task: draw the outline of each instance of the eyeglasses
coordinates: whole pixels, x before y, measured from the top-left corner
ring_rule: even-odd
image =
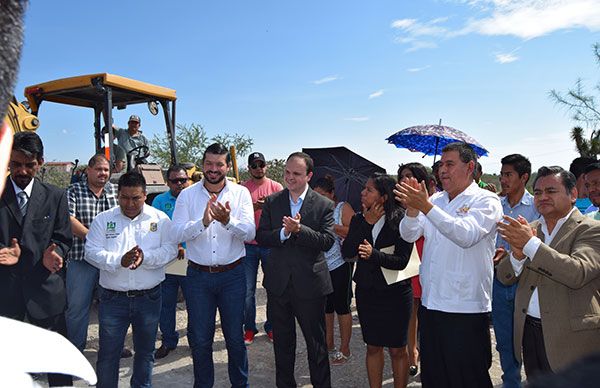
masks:
[[[252,169],[263,168],[267,165],[263,163],[254,163],[250,165],[251,170]]]
[[[186,183],[189,179],[190,178],[178,178],[176,179],[169,179],[169,183],[170,182],[173,184],[182,184]]]

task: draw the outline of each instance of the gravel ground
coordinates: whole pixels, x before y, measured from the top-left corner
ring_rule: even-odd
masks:
[[[153,386],[158,387],[193,387],[193,371],[191,355],[186,333],[187,316],[184,303],[179,303],[177,315],[177,328],[180,335],[179,347],[165,358],[156,361],[153,373]],[[346,365],[331,367],[332,383],[333,387],[356,388],[368,387],[365,363],[365,346],[362,340],[357,314],[353,305],[353,330],[351,342],[352,357]],[[275,387],[274,355],[271,344],[262,330],[255,338],[254,343],[248,347],[250,385],[254,387]],[[215,337],[213,358],[215,365],[215,387],[230,387],[227,371],[227,356],[224,339],[218,321]],[[298,326],[296,370],[296,378],[300,387],[311,387],[304,341]],[[94,305],[88,336],[88,343],[84,354],[94,367],[97,357],[98,341],[97,309]],[[261,273],[259,276],[259,284],[257,290],[257,318],[260,330],[265,319],[266,293],[260,284]],[[120,387],[128,386],[132,371],[133,358],[121,359],[120,378]],[[497,353],[493,350],[493,363],[490,372],[495,387],[501,387],[501,370]],[[384,387],[393,387],[393,380],[388,356],[384,370]],[[421,387],[418,376],[409,380],[409,387]],[[131,329],[127,335],[126,344],[132,350]],[[88,386],[81,380],[76,380],[75,386]],[[495,347],[495,341],[492,330],[493,347]],[[340,338],[336,332],[336,339]],[[161,344],[157,341],[157,347]]]

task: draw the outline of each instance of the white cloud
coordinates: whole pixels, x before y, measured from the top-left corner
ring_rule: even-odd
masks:
[[[339,79],[340,78],[336,75],[331,75],[333,76],[327,76],[317,80],[316,80],[310,82],[316,85],[320,85],[322,84],[331,82]]]
[[[377,91],[370,94],[369,93],[368,99],[372,99],[380,97],[384,94],[384,90],[382,89],[381,89]]]
[[[512,53],[498,53],[496,54],[495,55],[495,59],[497,63],[504,64],[510,63],[518,60],[520,58]]]
[[[369,117],[363,116],[359,117],[356,117],[346,118],[343,120],[349,121],[360,122],[364,122],[369,120]]]
[[[62,129],[61,133],[62,132],[64,134],[68,134],[68,130],[66,129]]]
[[[391,28],[399,31],[400,35],[393,40],[397,43],[408,45],[407,52],[427,48],[437,48],[437,41],[469,34],[477,34],[491,36],[513,36],[526,40],[543,36],[557,31],[581,28],[593,31],[600,31],[600,0],[445,0],[450,2],[457,3],[470,9],[474,15],[463,21],[458,22],[463,26],[455,27],[446,26],[447,17],[435,18],[428,21],[407,18],[395,20],[391,24]],[[514,55],[506,57],[510,62],[519,58]]]
[[[431,67],[430,65],[427,65],[422,67],[410,68],[406,70],[409,72],[419,72],[427,69]]]

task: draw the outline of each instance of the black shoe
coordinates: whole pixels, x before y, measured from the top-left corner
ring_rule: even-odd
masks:
[[[419,366],[413,365],[409,367],[409,375],[412,376],[416,376],[418,373],[418,367]]]
[[[121,352],[120,358],[129,358],[133,356],[132,351],[124,347]]]
[[[171,351],[175,350],[175,348],[168,348],[163,344],[157,349],[156,350],[154,356],[155,359],[161,359],[167,356]]]

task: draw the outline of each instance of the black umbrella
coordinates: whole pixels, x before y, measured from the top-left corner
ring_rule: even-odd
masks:
[[[387,173],[385,169],[373,163],[345,147],[332,147],[328,148],[304,148],[301,150],[311,156],[314,162],[314,167],[313,176],[311,180],[313,184],[320,178],[328,174],[334,178],[336,196],[339,200],[348,202],[357,211],[361,209],[360,194],[369,176],[375,172]]]

